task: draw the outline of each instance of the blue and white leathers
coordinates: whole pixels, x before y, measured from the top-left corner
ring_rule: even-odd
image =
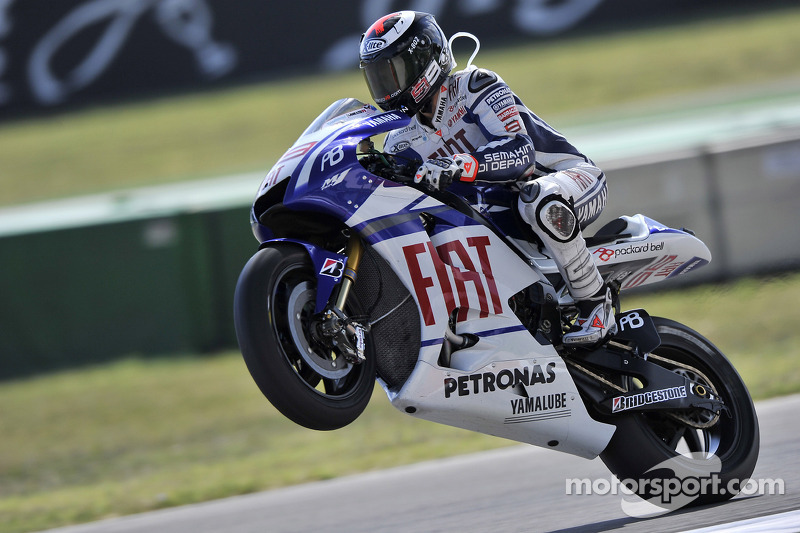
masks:
[[[602,279],[591,261],[580,231],[598,217],[605,205],[607,190],[605,176],[595,164],[568,142],[564,137],[526,107],[497,74],[487,70],[470,67],[449,77],[439,90],[438,99],[434,98],[433,115],[428,126],[417,114],[406,127],[390,133],[385,140],[385,151],[413,160],[424,160],[467,154],[473,158],[478,172],[464,173],[461,181],[478,182],[519,182],[524,191],[525,182],[529,182],[528,193],[518,205],[519,212],[549,251],[567,282],[571,295],[577,299],[589,298],[602,288]],[[563,227],[571,230],[564,235]],[[553,201],[560,205],[554,208]]]

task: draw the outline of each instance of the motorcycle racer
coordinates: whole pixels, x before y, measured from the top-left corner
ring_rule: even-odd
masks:
[[[453,74],[455,65],[447,38],[431,14],[401,10],[383,17],[372,24],[362,36],[359,52],[361,68],[374,101],[383,111],[399,110],[412,117],[411,124],[386,136],[384,151],[413,160],[423,160],[414,180],[444,191],[452,182],[473,183],[477,181],[516,182],[520,188],[518,207],[521,216],[531,227],[557,265],[580,313],[570,331],[562,337],[565,345],[594,344],[616,329],[610,289],[606,286],[588,250],[581,231],[598,217],[605,205],[607,189],[605,174],[555,130],[530,110],[496,73],[472,66]]]

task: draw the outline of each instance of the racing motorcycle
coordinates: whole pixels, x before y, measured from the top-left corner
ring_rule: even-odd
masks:
[[[235,292],[234,314],[237,337],[248,369],[263,394],[285,416],[308,429],[333,430],[353,422],[368,405],[377,379],[394,407],[411,416],[589,458],[599,456],[619,480],[667,480],[675,473],[660,467],[666,460],[679,465],[684,475],[707,475],[714,460],[719,483],[750,478],[758,455],[759,432],[755,409],[744,383],[724,354],[697,332],[673,320],[651,316],[643,309],[620,311],[618,292],[687,274],[711,261],[709,249],[688,230],[670,228],[640,214],[617,218],[586,239],[600,272],[615,294],[618,331],[595,347],[567,347],[560,341],[578,313],[555,264],[517,213],[515,185],[502,183],[453,184],[447,191],[435,191],[412,180],[416,163],[376,150],[372,138],[406,126],[411,119],[401,112],[381,112],[352,98],[334,102],[313,122],[270,171],[260,186],[251,210],[251,226],[260,245],[241,273]],[[638,483],[637,494],[647,500],[658,493],[658,483]],[[731,498],[735,490],[696,497],[694,504]]]

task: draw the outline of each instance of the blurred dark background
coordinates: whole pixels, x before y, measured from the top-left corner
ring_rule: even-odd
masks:
[[[354,52],[361,33],[376,19],[389,12],[407,7],[434,12],[448,35],[458,30],[478,33],[485,47],[524,41],[576,38],[599,33],[636,29],[707,17],[718,17],[791,5],[793,0],[581,0],[464,0],[448,2],[338,1],[306,0],[300,14],[295,2],[227,0],[0,0],[0,120],[90,103],[135,98],[265,80],[322,70],[354,69],[358,61]]]

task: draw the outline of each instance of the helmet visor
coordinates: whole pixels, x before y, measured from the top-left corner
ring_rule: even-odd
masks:
[[[403,54],[387,59],[381,59],[361,65],[372,97],[379,106],[384,107],[393,98],[397,96],[403,91],[409,88],[414,81],[421,75],[425,67],[413,54]]]

